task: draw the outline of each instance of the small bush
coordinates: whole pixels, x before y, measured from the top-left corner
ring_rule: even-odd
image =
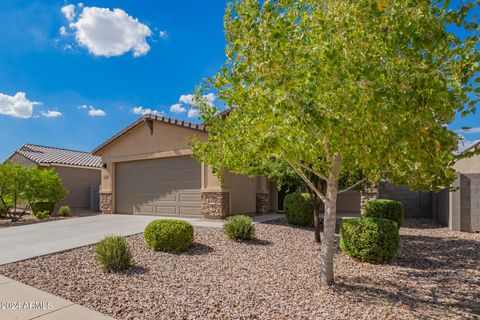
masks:
[[[164,219],[166,220],[155,220],[149,223],[145,229],[144,234],[144,238],[147,246],[156,251],[173,252],[184,252],[193,244],[194,236],[194,230],[192,225],[185,221]]]
[[[356,259],[361,261],[373,263],[380,263],[392,259],[396,254],[399,248],[399,235],[397,223],[389,219],[377,218],[361,218],[359,219],[349,219],[342,222],[340,229],[340,247],[343,252]]]
[[[237,240],[249,240],[254,237],[255,229],[251,218],[247,216],[241,215],[235,215],[237,216],[232,216],[228,218],[226,223],[224,225],[224,232],[230,239]]]
[[[69,206],[63,206],[59,208],[59,215],[63,217],[67,217],[70,216],[71,212],[71,208],[70,210]]]
[[[42,212],[47,211],[50,216],[54,210],[55,204],[54,202],[40,201],[42,202],[37,202],[32,204],[31,207],[33,215],[37,216],[39,214],[38,213]]]
[[[397,201],[382,199],[376,200],[371,200],[366,203],[364,209],[364,217],[375,218],[383,218],[395,221],[400,228],[403,224],[404,218],[404,213],[403,206],[401,202]]]
[[[132,264],[132,255],[128,246],[127,241],[123,237],[119,236],[108,236],[105,238],[96,245],[95,252],[95,260],[101,264],[106,270],[112,270],[116,271],[128,269]]]
[[[51,217],[50,216],[50,215],[49,211],[45,210],[45,211],[38,212],[35,214],[34,215],[36,218],[41,220],[47,218]]]
[[[288,223],[295,225],[305,226],[309,226],[313,225],[313,208],[311,202],[310,195],[307,193],[297,194],[299,193],[293,193],[287,195],[284,200],[284,206],[287,219]]]

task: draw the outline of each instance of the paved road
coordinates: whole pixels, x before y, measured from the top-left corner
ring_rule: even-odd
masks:
[[[68,219],[0,229],[0,265],[27,259],[52,253],[59,252],[96,243],[107,235],[119,235],[126,236],[143,232],[146,225],[151,221],[161,217],[156,216],[150,216],[110,214]],[[223,227],[223,221],[208,221],[196,218],[190,219],[182,219],[190,222],[192,225],[202,227]],[[261,222],[276,219],[282,216],[277,214],[266,215],[254,217],[254,221]]]

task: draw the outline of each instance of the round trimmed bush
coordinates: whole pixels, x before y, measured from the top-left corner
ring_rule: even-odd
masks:
[[[376,200],[371,200],[366,203],[364,209],[364,217],[375,218],[383,218],[395,221],[400,228],[403,224],[404,218],[404,212],[402,203],[398,201],[382,199],[378,199]]]
[[[132,264],[132,255],[128,246],[126,239],[120,236],[108,236],[105,238],[96,245],[95,252],[95,260],[101,264],[105,270],[114,270],[116,271],[128,269]]]
[[[185,221],[179,220],[161,219],[159,220],[154,220],[148,224],[144,231],[144,238],[147,246],[156,251],[173,252],[177,252],[177,253],[186,251],[193,243],[194,237],[194,230],[192,225]]]
[[[284,204],[285,212],[288,223],[295,225],[305,226],[309,226],[313,225],[313,208],[311,203],[310,194],[306,193],[298,194],[300,193],[293,193],[287,195],[284,200]]]
[[[230,239],[237,240],[249,240],[254,237],[255,229],[251,218],[247,216],[241,215],[236,215],[228,218],[224,226],[224,232]]]
[[[349,219],[342,222],[340,229],[340,246],[341,250],[353,258],[364,262],[379,263],[390,260],[395,256],[399,248],[399,235],[397,223],[391,220],[382,218],[362,218],[358,219]]]

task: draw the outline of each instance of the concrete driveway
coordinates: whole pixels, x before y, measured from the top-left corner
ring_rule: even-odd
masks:
[[[100,215],[79,218],[75,218],[0,229],[0,265],[6,264],[52,253],[59,252],[96,243],[107,235],[118,235],[125,236],[142,233],[147,224],[153,220],[164,218],[168,218],[173,219],[173,217],[168,217],[114,214]],[[223,221],[213,221],[203,220],[199,218],[175,218],[176,219],[185,220],[198,227],[223,227]],[[259,223],[277,219],[283,216],[278,214],[268,214],[259,216],[253,217],[254,222]]]
[[[112,215],[100,215],[62,220],[19,226],[10,227],[0,230],[0,265],[27,259],[34,257],[67,250],[74,248],[96,243],[107,235],[119,235],[126,236],[143,232],[145,227],[150,221],[161,218],[157,216],[147,216],[111,214]],[[181,219],[191,222],[194,226],[213,227],[222,227],[222,221],[205,221],[201,219]]]

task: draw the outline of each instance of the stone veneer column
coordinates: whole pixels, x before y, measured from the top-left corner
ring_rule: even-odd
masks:
[[[372,185],[365,187],[365,189],[360,193],[361,199],[360,197],[361,205],[361,212],[363,215],[364,211],[364,207],[366,203],[370,200],[377,199],[379,198],[379,188],[378,184],[372,184]]]
[[[100,211],[104,214],[111,214],[112,212],[112,193],[110,192],[100,192]]]
[[[230,192],[216,191],[211,191],[207,192],[201,192],[202,205],[201,210],[202,214],[205,219],[222,219],[229,215],[230,207],[229,209],[230,196]]]
[[[256,212],[259,213],[268,213],[269,205],[269,194],[267,193],[256,193]]]

